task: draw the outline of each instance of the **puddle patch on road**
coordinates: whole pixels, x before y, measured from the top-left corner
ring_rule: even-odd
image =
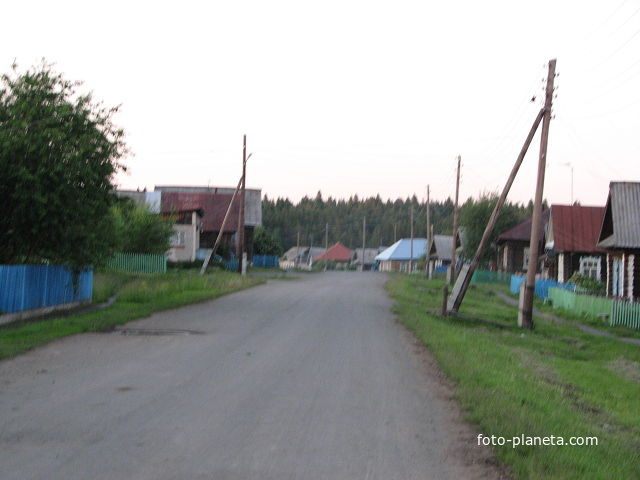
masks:
[[[204,334],[204,332],[192,330],[176,329],[153,329],[131,328],[120,328],[113,330],[113,333],[121,335],[141,335],[152,336],[175,335],[199,335]]]

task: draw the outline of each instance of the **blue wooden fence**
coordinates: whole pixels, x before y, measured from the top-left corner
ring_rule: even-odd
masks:
[[[71,270],[63,266],[33,265],[0,265],[0,314],[6,314],[88,300],[92,299],[93,283],[93,271],[88,269],[79,273],[74,282],[74,276]]]
[[[570,284],[560,283],[554,280],[548,279],[540,279],[535,281],[535,296],[546,300],[549,296],[549,288],[554,287],[561,288],[572,291],[575,290],[575,284]],[[527,279],[524,276],[512,275],[510,285],[510,291],[515,294],[519,293],[520,285]]]
[[[269,268],[277,268],[279,265],[279,257],[275,255],[253,255],[252,263],[254,267]]]

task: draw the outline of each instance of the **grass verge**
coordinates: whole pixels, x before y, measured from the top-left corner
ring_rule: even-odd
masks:
[[[536,317],[536,329],[532,332],[516,329],[517,309],[498,300],[489,286],[472,285],[461,309],[466,318],[444,317],[435,314],[441,304],[443,283],[398,274],[389,281],[387,288],[396,302],[395,310],[399,318],[432,352],[443,370],[456,385],[456,397],[466,416],[484,435],[510,438],[522,435],[529,436],[598,437],[598,446],[522,446],[514,448],[509,444],[493,447],[496,455],[519,479],[639,478],[640,466],[640,348],[585,334],[569,324],[552,323]],[[500,328],[468,319],[478,318],[500,324]],[[477,446],[477,438],[468,440]]]
[[[96,274],[94,302],[102,302],[119,290],[117,301],[111,306],[105,309],[82,314],[10,324],[0,327],[0,359],[16,355],[59,338],[83,332],[104,331],[132,320],[146,317],[156,312],[206,300],[264,283],[265,279],[223,272],[203,276],[187,273],[179,273],[163,275],[136,275],[113,273]]]

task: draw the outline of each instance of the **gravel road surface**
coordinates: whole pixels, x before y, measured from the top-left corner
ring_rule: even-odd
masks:
[[[391,301],[384,290],[385,274],[349,272],[308,275],[293,281],[277,281],[208,302],[161,313],[125,326],[143,333],[150,329],[190,330],[199,333],[163,335],[83,334],[58,341],[22,356],[0,362],[0,475],[1,479],[176,479],[255,480],[373,479],[386,480],[499,478],[488,451],[478,448],[474,432],[462,423],[450,391],[432,361],[393,318]]]

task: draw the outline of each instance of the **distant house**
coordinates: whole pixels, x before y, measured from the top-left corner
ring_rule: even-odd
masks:
[[[425,256],[427,249],[427,238],[404,238],[399,240],[376,256],[375,260],[379,262],[380,267],[380,271],[389,272],[393,271],[400,272],[408,272],[410,263],[412,271],[416,271],[417,267],[417,263],[420,258]]]
[[[335,266],[341,268],[346,268],[350,263],[353,258],[354,252],[339,242],[337,242],[325,251],[313,258],[313,262],[326,261]]]
[[[531,234],[532,216],[521,222],[521,223],[499,235],[496,242],[497,248],[497,267],[498,271],[510,273],[518,273],[527,271],[529,258],[529,250]],[[543,229],[548,223],[550,215],[550,210],[548,209],[542,212]],[[543,252],[542,246],[544,242],[542,238],[539,247],[539,253]]]
[[[224,187],[174,186],[155,186],[154,192],[126,190],[119,190],[115,192],[118,197],[127,197],[139,204],[146,204],[151,211],[165,215],[180,215],[190,212],[198,212],[200,216],[198,231],[198,241],[199,245],[196,250],[212,248],[220,230],[235,189]],[[261,189],[246,189],[244,228],[245,228],[245,248],[250,259],[253,254],[253,242],[254,228],[262,224]],[[221,248],[235,252],[239,218],[239,197],[237,195],[226,222],[221,242]],[[181,247],[182,238],[186,235],[186,227],[177,227],[184,224],[176,224],[176,233],[174,237],[175,247]],[[178,258],[184,255],[177,255],[177,250],[168,251],[169,258]],[[197,252],[195,256],[202,257],[201,252]]]
[[[200,249],[211,249],[221,229],[224,217],[233,197],[234,188],[218,187],[170,186],[156,186],[154,193],[159,191],[161,211],[164,214],[171,214],[192,210],[202,210],[202,227],[200,233]],[[254,228],[262,224],[261,195],[261,189],[247,189],[246,193],[244,227],[245,231],[245,248],[250,259],[253,255],[253,246]],[[236,235],[238,231],[240,202],[237,195],[225,225],[221,241],[221,248],[236,252]]]
[[[611,182],[601,230],[598,237],[598,247],[604,248],[606,252],[606,273],[607,295],[634,300],[640,296],[640,182]]]
[[[547,276],[561,282],[567,282],[572,275],[576,272],[599,281],[606,279],[606,269],[604,263],[606,252],[602,247],[597,246],[606,207],[600,207],[573,205],[552,205],[550,209],[550,216],[545,231],[545,247]]]
[[[202,221],[203,213],[201,209],[193,209],[171,214],[175,219],[174,230],[174,234],[171,240],[171,247],[166,254],[168,260],[172,262],[187,261],[195,262],[198,249],[200,248],[200,234],[202,226]]]
[[[313,259],[325,252],[325,248],[304,246],[293,247],[286,251],[280,259],[279,264],[280,268],[285,269],[299,268],[308,269],[312,268]]]
[[[380,247],[376,248],[365,248],[363,252],[363,248],[358,248],[354,250],[354,257],[352,263],[360,271],[365,270],[375,270],[377,265],[376,256],[380,253],[386,249],[386,247]]]
[[[428,256],[429,258],[430,268],[434,269],[440,267],[450,265],[452,260],[452,252],[453,236],[449,235],[433,235],[433,239],[430,243]],[[461,246],[459,237],[456,242],[457,249]]]

